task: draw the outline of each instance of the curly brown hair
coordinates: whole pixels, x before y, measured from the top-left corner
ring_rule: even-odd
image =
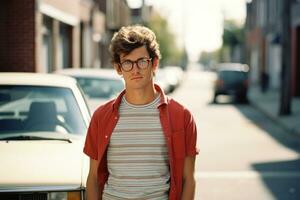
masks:
[[[130,53],[133,50],[142,46],[145,46],[150,56],[150,58],[156,58],[160,59],[161,57],[160,51],[159,49],[159,45],[156,39],[155,33],[147,27],[139,25],[134,25],[130,26],[126,26],[122,27],[119,31],[115,33],[111,41],[111,43],[109,49],[111,55],[112,61],[112,63],[119,63],[120,61],[120,56],[123,52],[126,55]]]

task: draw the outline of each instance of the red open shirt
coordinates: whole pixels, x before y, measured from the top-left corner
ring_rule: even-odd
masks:
[[[195,122],[190,112],[180,104],[174,100],[166,96],[158,85],[155,85],[156,90],[161,93],[161,99],[158,107],[160,114],[160,119],[165,137],[169,156],[170,174],[171,180],[170,185],[169,200],[180,200],[182,191],[182,186],[184,162],[185,157],[190,156],[195,156],[198,152],[196,147],[197,135],[197,131]],[[98,170],[98,180],[100,193],[101,195],[109,174],[107,167],[107,159],[106,152],[110,138],[119,118],[118,109],[120,105],[122,97],[125,93],[125,89],[116,99],[110,101],[97,109],[94,113],[89,126],[84,147],[84,153],[94,160],[100,160]]]

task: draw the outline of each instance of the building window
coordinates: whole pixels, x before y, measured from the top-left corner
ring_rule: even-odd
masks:
[[[53,25],[52,21],[53,22],[51,18],[44,15],[43,18],[42,37],[42,53],[41,51],[42,64],[45,72],[51,72],[54,70],[53,67]]]
[[[258,17],[259,27],[264,27],[266,24],[266,18],[267,18],[266,14],[267,10],[266,5],[266,1],[264,0],[260,1],[258,3]]]
[[[58,52],[59,57],[58,62],[59,60],[59,67],[62,68],[71,68],[72,66],[72,26],[62,23],[60,23],[59,30],[59,54]]]
[[[80,68],[83,68],[84,64],[85,66],[84,57],[84,49],[83,51],[84,47],[84,24],[82,21],[80,24]]]
[[[92,67],[91,60],[92,62],[93,56],[93,51],[92,37],[93,31],[91,25],[88,23],[86,23],[86,24],[82,22],[81,25],[80,42],[81,50],[80,48],[81,60],[81,67]]]

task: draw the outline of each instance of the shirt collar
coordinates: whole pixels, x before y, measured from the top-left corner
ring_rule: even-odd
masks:
[[[160,102],[158,106],[156,107],[158,108],[163,105],[166,105],[167,103],[167,97],[164,92],[160,87],[159,85],[155,84],[154,83],[155,89],[158,93],[159,92],[161,97],[160,98]],[[114,101],[112,107],[113,105],[113,112],[118,111],[119,107],[121,103],[122,98],[125,93],[126,90],[124,89],[118,96]]]

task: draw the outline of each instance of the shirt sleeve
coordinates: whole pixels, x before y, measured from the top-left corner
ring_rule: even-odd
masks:
[[[197,129],[196,124],[192,115],[189,110],[186,109],[184,113],[185,128],[186,136],[185,140],[186,144],[186,155],[189,156],[194,156],[198,154],[199,152],[199,151],[197,147]]]
[[[86,137],[83,152],[91,158],[95,160],[99,159],[98,158],[98,137],[98,121],[96,116],[94,112],[94,115],[93,115],[90,123],[89,126]]]

